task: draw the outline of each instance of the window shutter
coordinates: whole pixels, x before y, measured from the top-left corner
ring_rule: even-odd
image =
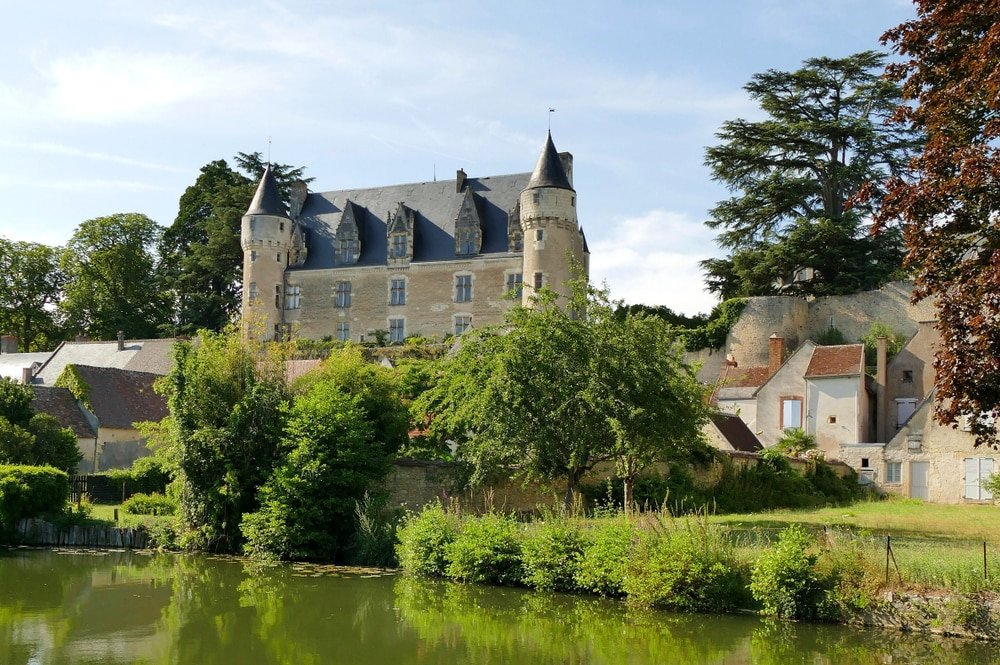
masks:
[[[981,487],[981,482],[988,480],[994,473],[994,458],[981,458],[980,461],[979,475],[980,481],[980,499],[993,499],[993,493]]]
[[[978,500],[979,498],[979,462],[978,458],[964,458],[964,498]]]

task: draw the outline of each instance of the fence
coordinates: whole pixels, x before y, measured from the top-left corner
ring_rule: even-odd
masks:
[[[123,502],[139,490],[128,488],[128,483],[113,482],[109,477],[97,474],[73,476],[71,480],[71,501],[76,504],[85,495],[94,503],[114,504]]]

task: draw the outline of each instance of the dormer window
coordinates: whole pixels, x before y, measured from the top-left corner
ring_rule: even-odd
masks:
[[[390,214],[387,226],[387,258],[390,265],[405,265],[414,257],[414,245],[416,229],[416,217],[415,212],[400,201],[395,212]]]
[[[516,252],[523,251],[523,235],[519,232],[511,234],[511,250]]]
[[[338,240],[338,247],[337,251],[338,255],[337,259],[340,264],[350,264],[354,262],[354,258],[357,253],[357,240],[354,238],[342,238]]]
[[[458,232],[457,243],[458,244],[457,253],[463,255],[478,254],[479,236],[476,230],[468,229]]]
[[[391,245],[390,256],[394,258],[404,258],[407,254],[407,236],[404,234],[394,234],[391,239],[392,241]]]

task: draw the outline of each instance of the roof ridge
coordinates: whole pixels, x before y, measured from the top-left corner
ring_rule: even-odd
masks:
[[[363,192],[375,190],[384,190],[390,188],[423,185],[428,185],[454,183],[456,179],[448,180],[417,181],[391,184],[387,185],[376,185],[360,187],[353,187],[321,191],[310,192],[311,195],[326,195],[335,193],[358,192]],[[531,176],[531,172],[516,172],[514,173],[496,174],[492,175],[473,177],[471,176],[466,178],[465,182],[480,181],[492,178],[502,178],[524,176]]]

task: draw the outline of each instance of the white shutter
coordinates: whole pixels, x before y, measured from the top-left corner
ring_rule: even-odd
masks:
[[[964,458],[964,498],[978,500],[979,498],[979,462],[978,458]]]
[[[980,476],[980,499],[993,499],[993,493],[981,487],[981,483],[991,478],[994,472],[994,458],[980,458]]]

